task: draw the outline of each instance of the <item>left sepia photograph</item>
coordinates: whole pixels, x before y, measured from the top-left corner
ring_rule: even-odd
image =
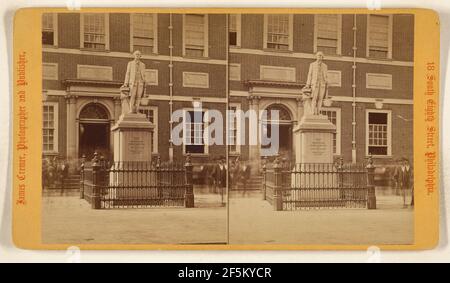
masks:
[[[227,55],[228,49],[227,14],[154,14],[144,13],[43,13],[42,18],[42,100],[43,122],[42,173],[42,244],[227,244],[227,147],[222,141],[212,143],[207,140],[225,136],[225,127],[221,127],[212,134],[209,125],[226,116],[228,71]]]

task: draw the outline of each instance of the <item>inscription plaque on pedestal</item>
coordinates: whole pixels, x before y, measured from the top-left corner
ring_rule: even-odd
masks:
[[[123,115],[112,129],[114,140],[114,162],[135,161],[142,161],[147,162],[151,161],[152,145],[151,143],[153,131],[153,124],[146,119],[145,115],[137,113],[129,113]]]
[[[328,121],[327,117],[322,115],[308,115],[303,117],[298,127],[294,130],[295,140],[298,146],[295,147],[296,151],[296,163],[333,163],[333,135],[336,131],[336,127],[332,123]]]

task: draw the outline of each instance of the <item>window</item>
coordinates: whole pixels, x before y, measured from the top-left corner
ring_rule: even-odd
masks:
[[[131,52],[138,50],[140,50],[142,54],[148,54],[157,53],[157,48],[156,39],[157,35],[156,18],[156,14],[131,14],[131,36],[132,34],[131,43]]]
[[[368,15],[368,28],[367,35],[368,39],[367,52],[368,57],[383,59],[391,58],[392,30],[392,15]]]
[[[229,45],[232,46],[238,47],[242,44],[240,44],[241,38],[240,32],[241,28],[241,15],[239,14],[230,14],[229,17]]]
[[[315,52],[321,51],[325,54],[336,55],[341,53],[341,15],[334,15],[330,14],[328,15],[315,15]]]
[[[99,50],[109,50],[109,19],[108,14],[95,14],[88,13],[84,14],[81,14],[81,27],[82,31],[81,35],[81,47],[90,49]]]
[[[340,155],[341,151],[340,147],[341,143],[340,138],[341,140],[341,128],[340,123],[341,125],[340,118],[340,109],[338,108],[326,108],[321,111],[322,115],[326,115],[331,123],[336,126],[336,133],[333,134],[333,153],[336,155]]]
[[[184,18],[184,42],[184,56],[201,57],[208,57],[208,25],[207,21],[208,21],[207,15],[195,14],[185,14],[183,20]]]
[[[57,102],[44,102],[43,109],[43,152],[58,152],[58,137],[57,133],[58,125],[58,106]]]
[[[265,15],[264,28],[264,40],[265,38],[264,46],[265,48],[277,50],[292,50],[292,36],[293,32],[292,21],[292,15],[284,14],[276,14],[272,15]]]
[[[230,104],[228,110],[229,108],[228,121],[228,135],[227,133],[228,138],[229,152],[232,153],[236,154],[240,153],[240,145],[238,145],[238,138],[240,135],[239,127],[240,119],[239,121],[238,111],[240,111],[240,104]]]
[[[199,154],[206,154],[208,148],[206,144],[204,134],[207,120],[205,116],[205,111],[199,110],[185,110],[184,129],[184,143],[185,147],[184,149],[184,153]]]
[[[152,149],[152,153],[158,153],[158,109],[157,107],[147,106],[140,106],[139,112],[146,115],[147,119],[154,125],[152,138],[151,145]]]
[[[368,110],[366,118],[367,120],[366,137],[367,145],[366,154],[370,155],[385,156],[391,156],[391,115],[390,111],[378,110]]]
[[[42,43],[43,45],[56,46],[57,44],[57,14],[51,13],[44,13],[42,16]]]

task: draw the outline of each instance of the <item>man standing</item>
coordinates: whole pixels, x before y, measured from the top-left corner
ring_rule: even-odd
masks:
[[[400,181],[403,197],[404,204],[403,205],[405,209],[407,207],[406,200],[406,195],[407,191],[411,189],[411,183],[413,175],[411,165],[410,167],[409,160],[405,158],[404,157],[403,162],[403,163],[400,169],[399,170]],[[414,193],[412,189],[412,198],[411,205],[414,205],[414,202],[413,197]]]
[[[311,114],[315,115],[319,115],[322,107],[322,102],[326,95],[327,89],[327,73],[328,69],[326,64],[323,63],[324,54],[320,51],[316,53],[316,61],[310,64],[305,89],[311,89]]]
[[[140,61],[141,57],[141,52],[138,50],[133,53],[134,56],[134,60],[128,63],[124,83],[122,87],[130,87],[130,113],[138,113],[140,104],[145,88],[145,64]]]

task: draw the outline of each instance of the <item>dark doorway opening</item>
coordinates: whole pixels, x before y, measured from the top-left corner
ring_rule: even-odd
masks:
[[[110,128],[109,123],[98,123],[80,122],[79,145],[79,155],[81,158],[84,154],[88,161],[93,158],[95,150],[100,155],[98,156],[103,156],[108,159],[110,154],[109,145]]]
[[[280,155],[290,155],[292,150],[292,125],[280,124],[279,127],[279,151]]]

